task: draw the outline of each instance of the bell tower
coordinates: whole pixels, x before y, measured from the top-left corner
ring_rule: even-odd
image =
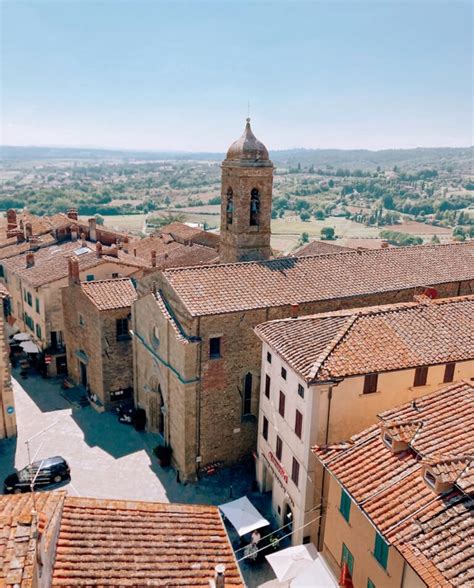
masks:
[[[273,166],[266,148],[254,135],[250,126],[250,121],[248,117],[243,135],[231,145],[222,164],[221,199],[220,263],[269,259],[271,255],[270,241],[271,231],[271,212],[273,177]]]

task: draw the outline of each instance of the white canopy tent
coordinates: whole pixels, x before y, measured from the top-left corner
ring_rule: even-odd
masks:
[[[317,551],[313,543],[305,544],[293,546],[287,548],[266,556],[266,558],[273,570],[279,582],[287,582],[295,578],[309,566],[310,566],[317,556]]]
[[[31,336],[27,333],[21,332],[13,336],[13,339],[16,341],[27,341],[31,340]]]
[[[243,497],[236,500],[220,505],[219,508],[224,515],[230,521],[237,531],[240,536],[244,535],[251,532],[256,529],[266,526],[270,524],[258,511],[246,497]]]
[[[31,341],[25,341],[20,344],[20,345],[25,352],[28,353],[39,353],[39,349],[37,345]]]
[[[334,588],[340,586],[337,580],[333,575],[325,563],[323,558],[319,555],[307,567],[290,582],[290,588]]]

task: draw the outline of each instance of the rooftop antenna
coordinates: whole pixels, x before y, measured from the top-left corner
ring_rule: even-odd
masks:
[[[247,118],[250,119],[250,102],[248,99],[247,110]]]

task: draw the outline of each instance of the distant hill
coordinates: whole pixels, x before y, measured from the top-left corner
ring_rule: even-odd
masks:
[[[460,148],[444,148],[391,149],[378,151],[362,150],[320,149],[297,149],[274,151],[270,153],[272,160],[279,166],[296,166],[300,164],[304,169],[313,165],[315,169],[328,167],[370,170],[379,166],[383,169],[391,169],[395,165],[405,169],[409,168],[432,167],[439,169],[452,167],[465,173],[473,173],[474,147]],[[136,161],[182,160],[201,161],[222,161],[225,153],[119,150],[87,148],[33,147],[2,146],[0,150],[0,159],[3,163],[23,161],[43,160]]]

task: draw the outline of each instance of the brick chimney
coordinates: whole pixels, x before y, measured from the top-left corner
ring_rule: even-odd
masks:
[[[295,303],[297,304],[291,304],[291,308],[290,315],[293,319],[298,317],[299,311],[299,304]]]
[[[213,583],[213,585],[217,588],[225,588],[225,569],[226,569],[224,564],[217,564],[215,567],[215,577]]]
[[[32,237],[33,233],[32,224],[29,222],[25,224],[25,239],[28,240]]]
[[[88,220],[89,236],[89,240],[93,242],[97,241],[96,220],[95,218],[89,218]]]
[[[151,265],[152,267],[156,267],[156,252],[157,251],[153,250],[151,252]]]
[[[9,231],[17,228],[17,214],[15,210],[13,209],[8,209],[6,213],[7,223],[7,230]]]
[[[389,242],[386,240],[382,240],[381,243],[381,249],[385,249],[389,248]]]
[[[96,242],[96,255],[99,259],[102,255],[102,244],[100,242]]]
[[[69,285],[73,285],[80,284],[79,265],[78,259],[72,257],[68,257],[68,271]]]
[[[33,252],[27,252],[26,255],[26,267],[29,268],[33,267],[35,264],[35,257]]]
[[[78,221],[78,212],[77,208],[69,208],[67,212],[67,217],[70,219]]]

